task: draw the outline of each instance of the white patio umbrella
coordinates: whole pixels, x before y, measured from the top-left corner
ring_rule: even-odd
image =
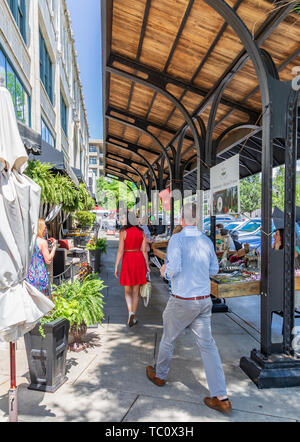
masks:
[[[54,306],[52,302],[35,288],[24,281],[30,265],[37,233],[38,220],[40,204],[40,187],[21,172],[25,167],[28,157],[19,133],[12,99],[8,90],[0,85],[0,341],[11,342],[11,355],[14,359],[15,351],[15,342],[26,333],[35,327],[36,323],[47,313],[52,310]],[[11,379],[11,389],[15,392],[14,403],[16,399],[15,361],[11,359],[11,371],[14,379]]]

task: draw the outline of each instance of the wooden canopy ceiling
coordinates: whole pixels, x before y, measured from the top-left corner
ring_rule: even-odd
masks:
[[[140,182],[140,175],[145,176],[149,171],[149,163],[158,177],[157,165],[163,156],[160,144],[167,149],[170,160],[178,147],[178,135],[186,128],[182,149],[181,165],[186,175],[195,168],[196,150],[193,134],[187,126],[185,116],[170,98],[170,94],[182,104],[194,121],[199,115],[207,129],[211,107],[221,81],[226,79],[226,86],[219,102],[210,132],[213,140],[219,140],[217,162],[222,161],[238,149],[247,138],[241,158],[241,176],[247,176],[260,170],[261,143],[259,129],[262,114],[261,97],[255,70],[239,38],[222,17],[203,0],[102,0],[104,117],[105,172]],[[293,68],[300,65],[300,17],[293,12],[289,1],[245,0],[226,0],[227,4],[233,8],[248,28],[259,46],[270,54],[277,68],[281,80],[288,81],[294,78]],[[280,162],[282,147],[279,140],[275,146],[274,165]],[[169,175],[167,162],[165,160],[163,177],[166,184]],[[197,120],[196,125],[199,132],[204,138],[203,129]],[[234,130],[237,125],[245,126]],[[205,187],[210,186],[206,179]]]

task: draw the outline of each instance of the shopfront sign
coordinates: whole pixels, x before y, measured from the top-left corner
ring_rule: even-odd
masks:
[[[211,197],[211,215],[230,214],[236,214],[240,212],[240,189],[239,182],[240,178],[239,167],[239,154],[210,169]]]

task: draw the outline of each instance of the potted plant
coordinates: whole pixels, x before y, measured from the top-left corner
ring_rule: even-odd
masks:
[[[97,241],[96,238],[92,238],[88,243],[85,249],[89,251],[89,262],[92,267],[93,267],[93,271],[96,273],[98,272],[100,268],[101,258],[101,254],[106,253],[107,251],[107,240],[104,238],[99,238]]]
[[[104,317],[103,310],[103,296],[102,291],[105,287],[102,281],[98,279],[97,275],[93,274],[88,276],[81,282],[77,280],[72,283],[68,282],[62,284],[54,290],[54,302],[60,298],[64,299],[67,304],[73,306],[72,316],[69,317],[70,327],[69,344],[71,349],[75,351],[79,351],[85,348],[84,338],[87,330],[87,327],[97,323],[101,323]]]
[[[92,213],[88,211],[79,211],[75,213],[74,218],[77,227],[79,227],[81,231],[81,234],[78,245],[85,246],[87,245],[88,239],[90,235],[90,230],[96,220],[96,214]]]
[[[43,318],[35,328],[24,336],[29,368],[30,380],[32,380],[28,389],[54,393],[67,379],[66,374],[66,357],[68,346],[68,339],[70,327],[70,323],[74,323],[77,314],[78,308],[76,301],[68,301],[61,297],[55,297],[55,309],[47,316]]]

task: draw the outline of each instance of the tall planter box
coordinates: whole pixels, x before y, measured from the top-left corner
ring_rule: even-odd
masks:
[[[94,274],[95,273],[97,273],[100,271],[101,257],[101,253],[100,249],[96,249],[94,250],[89,250],[89,263],[93,269]]]
[[[31,382],[28,388],[32,390],[54,393],[67,379],[66,374],[66,356],[68,348],[68,340],[70,324],[68,320],[63,318],[54,321],[43,326],[46,337],[42,337],[39,330],[39,324],[30,332],[24,336]]]

